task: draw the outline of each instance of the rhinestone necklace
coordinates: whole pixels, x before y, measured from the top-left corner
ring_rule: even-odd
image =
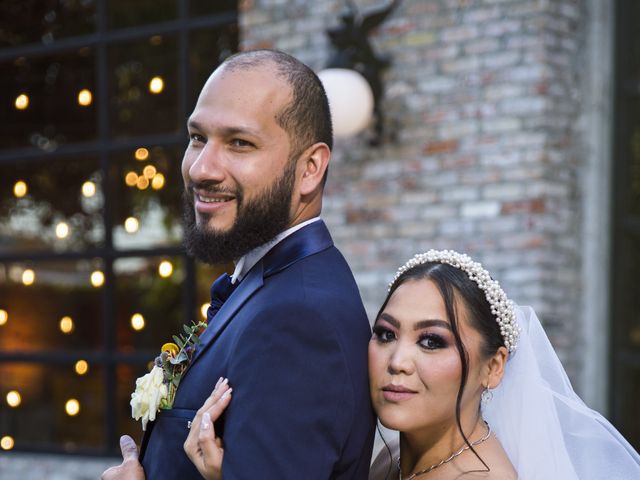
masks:
[[[399,473],[399,480],[411,480],[419,476],[421,476],[449,462],[470,448],[470,446],[476,446],[484,442],[490,437],[491,433],[491,428],[489,424],[485,421],[484,422],[487,428],[487,432],[484,436],[468,445],[464,446],[457,451],[453,453],[448,457],[439,461],[438,463],[434,464],[427,468],[412,474],[406,479],[403,479],[402,472],[400,466],[400,457],[396,458],[396,462]]]

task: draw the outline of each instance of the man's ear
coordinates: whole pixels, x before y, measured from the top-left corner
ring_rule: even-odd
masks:
[[[508,357],[508,352],[505,346],[501,346],[496,352],[488,361],[487,366],[487,374],[484,386],[487,388],[496,388],[499,384],[501,382]]]
[[[300,194],[304,196],[311,194],[319,188],[321,188],[324,175],[327,170],[331,156],[331,151],[325,143],[320,142],[314,144],[306,149],[299,158],[298,162],[300,185]]]

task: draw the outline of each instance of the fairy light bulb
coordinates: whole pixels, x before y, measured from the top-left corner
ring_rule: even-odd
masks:
[[[145,328],[145,320],[143,316],[139,313],[135,313],[131,318],[131,325],[134,330],[139,331]]]
[[[16,97],[14,104],[16,109],[21,110],[25,110],[29,105],[29,98],[27,94],[23,93],[22,93]]]
[[[10,407],[14,408],[18,407],[21,403],[22,402],[22,398],[19,392],[15,390],[12,390],[7,393],[6,397],[6,401],[7,403]]]
[[[160,263],[160,264],[158,268],[159,275],[164,278],[170,277],[173,272],[173,266],[171,262],[166,260],[165,260]]]
[[[1,326],[5,325],[8,321],[8,313],[6,310],[2,309],[0,309],[0,326]]]
[[[125,220],[124,225],[124,227],[126,232],[131,234],[137,232],[139,228],[139,222],[137,218],[133,217],[129,217]]]
[[[19,180],[14,185],[13,191],[15,196],[15,197],[20,198],[24,197],[28,191],[28,187],[25,181]]]
[[[150,80],[149,85],[149,91],[154,94],[158,94],[162,92],[164,88],[164,80],[159,76],[155,76]]]
[[[65,334],[69,334],[72,333],[75,327],[74,323],[72,318],[68,316],[63,316],[65,317],[62,317],[59,323],[59,327],[61,332]]]
[[[22,281],[25,286],[31,286],[35,281],[35,273],[34,271],[30,269],[26,269],[22,274]]]
[[[90,278],[91,283],[94,287],[98,288],[104,284],[104,275],[102,271],[97,270],[93,272],[92,271]]]
[[[58,239],[62,239],[66,238],[69,234],[70,229],[69,228],[68,224],[64,222],[59,222],[56,226],[55,233],[56,231],[56,236]]]
[[[72,398],[68,400],[67,401],[65,405],[65,412],[70,416],[76,416],[80,411],[80,402],[76,399]]]
[[[78,104],[81,106],[89,106],[92,102],[92,92],[88,89],[83,89],[79,91],[77,98]]]
[[[149,152],[147,148],[142,147],[137,149],[136,150],[134,155],[136,160],[141,161],[142,161],[146,160],[149,156]]]
[[[88,198],[94,196],[96,192],[96,184],[91,181],[87,181],[83,183],[82,188],[82,192],[83,196]]]
[[[89,368],[88,362],[84,360],[78,360],[75,364],[74,368],[76,373],[79,375],[84,375],[88,372]]]

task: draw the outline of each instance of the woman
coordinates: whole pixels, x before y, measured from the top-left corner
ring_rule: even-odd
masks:
[[[382,451],[373,463],[370,475],[371,480],[428,478],[449,479],[625,479],[640,478],[640,457],[606,419],[586,406],[573,391],[561,365],[533,311],[513,306],[499,286],[479,264],[456,252],[431,250],[413,258],[398,270],[375,322],[369,348],[369,365],[372,402],[382,425],[400,432],[399,444]],[[223,380],[197,414],[184,449],[206,479],[221,479],[222,443],[214,436],[213,423],[230,401],[229,386]]]

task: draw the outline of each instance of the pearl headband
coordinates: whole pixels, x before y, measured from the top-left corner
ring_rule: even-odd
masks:
[[[497,281],[493,280],[488,272],[483,268],[481,264],[472,260],[468,255],[459,253],[452,250],[431,250],[424,253],[417,254],[397,270],[393,280],[389,285],[389,291],[402,274],[419,265],[432,262],[448,264],[465,272],[470,280],[474,281],[485,294],[487,300],[499,326],[505,347],[512,353],[516,350],[520,329],[517,323],[514,303],[509,300]]]

